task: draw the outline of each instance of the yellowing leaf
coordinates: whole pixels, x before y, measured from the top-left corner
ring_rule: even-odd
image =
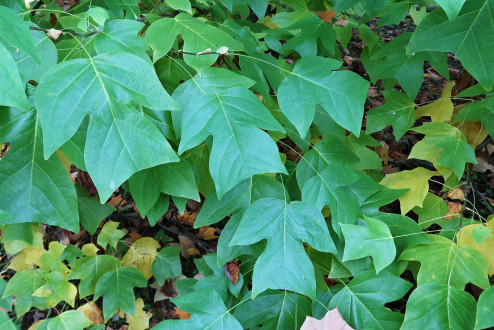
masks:
[[[17,254],[7,268],[9,268],[17,272],[30,268],[34,268],[34,265],[40,266],[39,258],[47,251],[45,249],[33,248],[24,248],[18,255]]]
[[[453,104],[451,100],[451,92],[456,82],[452,81],[446,85],[439,99],[425,106],[418,108],[415,113],[415,119],[419,118],[423,116],[429,116],[433,122],[445,122],[450,120],[453,113]]]
[[[401,213],[405,214],[414,207],[417,206],[421,207],[429,188],[428,180],[432,177],[440,173],[436,171],[431,171],[424,168],[417,168],[415,169],[386,175],[380,183],[392,189],[409,189],[409,191],[399,198],[401,209]]]
[[[77,310],[81,312],[94,324],[105,324],[102,311],[93,301],[91,301],[79,307]]]
[[[96,256],[97,254],[98,248],[92,243],[88,243],[90,244],[85,244],[82,248],[82,253],[86,256]]]
[[[65,264],[59,260],[66,246],[59,243],[55,241],[49,243],[49,250],[43,254],[40,258],[40,266],[43,270],[52,272],[55,271],[60,272],[66,280],[69,270]]]
[[[349,330],[354,329],[348,325],[338,310],[338,308],[334,308],[326,313],[324,317],[320,320],[309,316],[307,316],[300,330]]]
[[[12,224],[8,226],[6,230],[2,230],[2,236],[1,234],[2,243],[6,253],[9,255],[13,255],[18,253],[25,248],[38,248],[44,250],[43,241],[43,230],[39,224],[33,224],[27,228],[31,229],[33,239],[31,244],[25,241],[20,239],[10,240],[6,237],[8,232],[12,229],[10,226],[15,226],[18,224]]]
[[[139,269],[146,279],[152,278],[152,273],[151,266],[155,258],[157,253],[157,249],[160,248],[160,244],[152,238],[148,237],[144,237],[137,240],[129,249],[125,255],[122,260],[122,265],[125,266],[134,267]]]
[[[463,201],[465,196],[465,195],[462,189],[458,187],[457,187],[448,191],[446,197],[454,200],[458,200]]]
[[[77,292],[77,288],[73,284],[69,282],[65,279],[63,274],[57,271],[52,272],[44,275],[44,279],[46,280],[46,284],[43,285],[36,290],[32,295],[37,297],[41,297],[45,298],[47,308],[56,306],[59,302],[64,301],[73,307],[74,305],[75,299]]]
[[[129,325],[128,330],[141,330],[149,328],[149,321],[152,315],[149,313],[143,310],[144,306],[144,302],[142,298],[138,298],[136,301],[134,315],[126,314],[126,318]]]
[[[473,236],[475,230],[483,226],[484,225],[478,224],[471,224],[473,225],[468,225],[462,228],[457,234],[458,243],[457,243],[459,247],[467,246],[472,248],[480,252],[484,257],[488,263],[489,266],[488,271],[489,276],[492,276],[494,273],[494,238],[491,231],[491,236],[485,240],[481,243],[476,242]],[[494,222],[491,226],[493,227]],[[490,222],[487,223],[490,224]]]

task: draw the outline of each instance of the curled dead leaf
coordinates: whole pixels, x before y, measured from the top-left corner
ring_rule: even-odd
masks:
[[[183,215],[179,213],[178,218],[179,221],[188,225],[193,226],[198,215],[198,213],[197,212],[193,212],[185,211]]]
[[[58,39],[59,37],[63,32],[60,30],[54,29],[52,28],[48,30],[46,34],[47,34],[48,37],[54,40]],[[58,150],[57,151],[58,153]]]
[[[233,262],[227,263],[224,266],[225,273],[227,277],[232,283],[233,284],[237,284],[238,280],[239,274],[240,269],[237,262],[234,260],[231,261]]]
[[[457,187],[448,191],[446,198],[448,198],[454,200],[458,200],[463,201],[465,196],[465,195],[462,189],[458,187]]]
[[[445,220],[450,220],[456,217],[462,213],[462,211],[463,207],[461,203],[449,201],[447,202],[448,212],[448,213],[446,217],[445,216]]]
[[[216,228],[210,227],[211,226],[207,226],[203,227],[200,227],[199,229],[199,233],[195,236],[201,239],[208,240],[217,239],[219,236],[216,235],[217,231]]]
[[[81,312],[94,324],[105,324],[105,323],[102,311],[94,302],[91,301],[79,307],[77,310]]]
[[[321,20],[325,21],[329,23],[332,23],[332,20],[335,15],[335,11],[331,9],[329,9],[325,11],[319,11],[315,12]]]
[[[188,312],[184,311],[177,307],[174,314],[175,317],[173,318],[183,320],[190,319],[191,317],[191,316]]]

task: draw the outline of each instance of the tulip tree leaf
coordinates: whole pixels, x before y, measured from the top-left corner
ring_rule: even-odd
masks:
[[[39,269],[27,269],[16,273],[8,282],[3,296],[6,297],[16,294],[15,311],[17,315],[22,315],[29,311],[31,307],[42,309],[46,308],[45,298],[41,297],[33,296],[34,292],[46,282],[43,276],[46,272]]]
[[[57,156],[53,155],[45,161],[42,153],[43,147],[42,132],[37,114],[35,110],[24,112],[14,108],[1,108],[2,116],[0,116],[0,140],[11,141],[11,149],[0,161],[0,209],[11,215],[1,220],[5,224],[31,222],[40,222],[59,226],[74,232],[79,232],[79,215],[77,211],[77,199],[74,186]]]
[[[182,274],[182,269],[180,261],[180,253],[181,247],[166,246],[157,254],[154,261],[152,265],[152,271],[153,275],[157,280],[160,285],[163,285],[167,278],[174,278]]]
[[[241,87],[235,87],[222,91],[197,97],[189,102],[184,110],[182,121],[182,135],[179,150],[179,154],[203,142],[209,135],[213,135],[213,145],[210,156],[209,166],[212,177],[215,183],[217,193],[220,198],[229,190],[244,179],[256,174],[281,172],[286,174],[286,170],[281,162],[277,148],[273,140],[259,128],[284,132],[283,128],[272,116],[255,95],[245,88]]]
[[[210,49],[211,52],[215,52],[220,46],[225,46],[232,50],[244,50],[243,45],[228,34],[211,25],[204,23],[188,14],[181,13],[173,18],[167,18],[161,19],[153,23],[148,29],[144,40],[150,45],[153,50],[153,59],[156,61],[165,55],[172,47],[177,36],[181,35],[184,40],[183,52],[198,53]],[[218,59],[218,54],[196,56],[187,54],[183,56],[186,63],[199,72],[213,64]]]
[[[71,310],[64,312],[53,318],[48,319],[42,322],[37,329],[41,330],[46,329],[68,330],[73,329],[77,326],[81,329],[87,327],[93,323],[84,313],[78,310]]]
[[[75,134],[85,116],[89,114],[90,118],[85,148],[85,164],[99,193],[102,200],[106,200],[119,185],[137,171],[164,163],[178,161],[178,158],[167,141],[155,125],[130,102],[135,102],[155,110],[173,110],[179,107],[162,88],[151,65],[136,55],[120,52],[102,54],[91,58],[70,60],[60,63],[43,76],[36,90],[35,101],[43,130],[44,156],[48,157]],[[142,76],[148,77],[143,81]]]
[[[341,224],[341,229],[345,238],[345,247],[343,261],[359,259],[368,256],[372,256],[377,274],[387,266],[392,263],[396,255],[396,250],[391,233],[388,227],[384,222],[364,216],[365,226],[354,225],[350,224]]]
[[[259,295],[254,299],[248,301],[240,305],[235,309],[234,316],[242,325],[245,328],[253,328],[257,325],[260,324],[269,329],[291,329],[299,328],[304,321],[306,316],[311,314],[311,306],[310,301],[307,297],[284,290],[280,291],[268,290]]]
[[[473,329],[475,324],[476,301],[470,294],[462,290],[444,283],[430,282],[420,286],[412,292],[408,300],[404,323],[401,329],[415,329],[432,327],[440,329]]]
[[[202,288],[173,299],[172,302],[177,305],[180,309],[184,310],[191,314],[192,318],[185,320],[166,320],[153,327],[159,330],[171,329],[169,330],[190,329],[224,329],[241,330],[242,326],[232,315],[225,305],[218,293],[212,289],[208,288]]]
[[[466,1],[458,15],[454,20],[450,20],[443,10],[436,10],[426,16],[414,32],[408,47],[408,52],[429,51],[434,51],[453,52],[458,58],[464,66],[466,70],[474,76],[485,89],[490,90],[494,83],[494,77],[490,74],[494,69],[494,61],[491,55],[494,50],[494,25],[492,18],[494,11],[494,0],[473,0],[471,1]],[[461,1],[448,1],[448,3],[456,3],[455,7],[460,6]],[[447,14],[452,15],[452,11],[447,8]]]
[[[390,124],[393,126],[393,130],[396,140],[399,140],[412,126],[414,121],[415,103],[406,95],[396,91],[383,91],[383,93],[387,102],[380,107],[374,108],[367,112],[368,117],[366,128],[368,132],[375,132],[380,130]]]
[[[373,329],[399,329],[403,320],[403,314],[391,311],[383,306],[385,303],[397,300],[403,297],[413,285],[393,275],[386,271],[381,272],[378,276],[373,270],[368,270],[357,275],[336,294],[331,299],[327,309],[333,309],[337,307],[345,321],[351,326],[356,329],[372,328]]]
[[[82,225],[90,234],[94,234],[102,220],[113,212],[115,208],[109,204],[102,204],[95,198],[90,198],[87,191],[82,188],[78,185],[76,185],[77,198],[78,204],[78,208],[80,219]]]
[[[147,281],[140,271],[138,269],[131,267],[121,267],[123,268],[118,268],[105,274],[99,279],[96,285],[94,299],[97,299],[101,296],[103,296],[103,309],[104,319],[107,320],[119,309],[128,314],[133,315],[135,310],[135,298],[133,290],[134,287],[144,287],[147,285]]]
[[[477,309],[477,316],[475,328],[478,329],[483,329],[488,328],[494,326],[494,319],[493,315],[494,305],[494,287],[491,287],[484,291],[480,296],[478,300]]]
[[[489,282],[487,277],[488,267],[487,262],[479,251],[469,247],[459,247],[453,242],[443,237],[435,235],[428,235],[432,243],[427,245],[421,245],[413,247],[407,250],[400,256],[400,260],[410,260],[419,261],[421,264],[417,279],[417,283],[419,287],[424,284],[432,282],[451,286],[463,290],[467,283],[472,283],[481,288],[485,288],[489,287]]]
[[[28,110],[30,106],[24,91],[24,87],[17,67],[11,55],[5,46],[0,41],[0,74],[3,78],[5,82],[0,85],[0,105],[16,107],[20,109]]]
[[[267,247],[257,261],[254,269],[252,293],[254,297],[269,288],[274,289],[285,289],[304,294],[311,297],[315,297],[316,286],[314,268],[303,248],[303,241],[320,251],[336,253],[336,249],[330,236],[324,219],[317,209],[309,204],[297,201],[289,204],[280,199],[264,198],[253,202],[245,212],[232,240],[230,245],[243,245],[252,244],[264,239],[268,240]]]
[[[278,101],[283,112],[290,121],[294,125],[301,136],[305,135],[314,118],[315,106],[319,103],[337,123],[358,136],[360,131],[366,97],[369,83],[355,73],[348,71],[331,71],[340,67],[341,62],[333,59],[308,56],[298,61],[293,70],[283,81],[278,90]]]

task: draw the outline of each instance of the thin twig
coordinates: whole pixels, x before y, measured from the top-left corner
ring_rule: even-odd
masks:
[[[207,244],[193,235],[185,232],[181,232],[177,230],[171,228],[160,223],[157,223],[157,225],[166,231],[167,231],[176,235],[180,235],[188,238],[192,240],[200,247],[207,252],[215,252],[215,249],[212,248]]]
[[[215,52],[202,52],[196,53],[192,52],[188,52],[180,50],[173,50],[170,52],[175,53],[190,55],[198,56],[203,55],[220,55],[219,53]]]
[[[84,38],[88,37],[89,36],[97,34],[102,32],[102,30],[95,30],[88,33],[81,33],[71,30],[63,30],[62,33],[66,33]],[[51,29],[49,29],[31,26],[29,26],[30,30],[42,31],[46,33]]]
[[[476,150],[479,150],[483,148],[492,142],[493,142],[493,139],[490,137],[489,136],[486,140],[476,147]]]

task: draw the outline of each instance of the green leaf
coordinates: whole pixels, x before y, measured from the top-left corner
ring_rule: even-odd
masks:
[[[172,8],[176,10],[179,10],[187,12],[190,14],[192,14],[191,4],[190,4],[189,0],[166,0],[166,4],[170,6]]]
[[[243,87],[234,87],[224,91],[198,97],[190,101],[184,111],[182,122],[182,135],[179,150],[179,154],[198,145],[210,135],[213,135],[213,145],[210,156],[209,165],[210,171],[215,184],[217,193],[220,198],[229,190],[244,179],[260,173],[274,173],[279,172],[286,173],[286,170],[281,162],[277,148],[273,140],[259,128],[284,132],[284,130],[254,94]]]
[[[22,20],[20,16],[14,11],[4,6],[0,6],[0,31],[9,31],[0,35],[0,43],[4,42],[4,46],[9,45],[13,47],[18,48],[25,53],[34,58],[36,62],[41,63],[40,55],[37,51],[32,35],[28,27],[28,23]]]
[[[153,275],[161,286],[163,285],[166,279],[170,278],[174,278],[182,274],[182,269],[180,261],[180,253],[181,247],[166,246],[157,254],[154,261],[152,265],[152,271]]]
[[[176,39],[177,35],[181,35],[184,41],[183,52],[197,53],[209,49],[214,53],[220,46],[225,46],[234,51],[240,51],[244,49],[243,45],[228,34],[211,25],[204,23],[185,13],[181,13],[173,18],[167,18],[161,19],[151,24],[146,33],[144,40],[150,45],[153,50],[153,60],[156,61],[168,53]],[[199,72],[215,63],[219,54],[204,55],[198,56],[184,54],[184,59],[186,63]]]
[[[478,300],[477,308],[475,329],[483,329],[488,328],[494,326],[494,319],[493,315],[494,305],[494,287],[491,287],[482,292]]]
[[[441,165],[450,168],[455,172],[456,176],[460,179],[464,173],[465,165],[468,162],[476,164],[477,162],[474,150],[466,141],[466,139],[458,128],[445,123],[433,122],[429,122],[413,129],[415,131],[426,135],[424,139],[414,145],[409,157],[428,160],[435,164]]]
[[[37,329],[42,330],[46,329],[51,330],[80,330],[84,329],[94,323],[87,318],[85,314],[78,310],[70,310],[65,312],[64,312],[57,316],[56,317],[47,319],[41,323]]]
[[[9,216],[11,215],[1,210],[0,211],[0,221],[5,218]]]
[[[345,241],[345,247],[343,261],[359,259],[368,256],[372,256],[377,274],[394,261],[396,254],[396,250],[390,230],[384,222],[364,216],[365,226],[348,224],[340,224]]]
[[[301,32],[297,34],[284,45],[284,49],[295,49],[302,57],[307,56],[316,56],[318,52],[318,39],[329,53],[333,54],[336,39],[336,35],[330,24],[316,16],[308,16],[297,21],[293,24],[285,28],[287,30],[301,30]]]
[[[480,252],[470,247],[459,247],[453,242],[443,237],[435,235],[428,235],[433,244],[416,246],[407,250],[400,256],[399,260],[412,260],[421,262],[421,267],[417,279],[418,286],[432,282],[453,287],[458,289],[463,290],[467,283],[472,283],[484,289],[489,287],[489,282],[487,276],[488,264]]]
[[[230,329],[234,330],[243,328],[239,322],[232,316],[217,292],[212,289],[200,289],[173,299],[172,302],[177,305],[180,309],[184,310],[191,314],[192,318],[187,320],[166,320],[153,327],[158,330],[165,329],[206,329]],[[197,302],[201,302],[199,305]]]
[[[27,269],[17,273],[8,281],[7,286],[3,295],[4,298],[16,294],[15,311],[17,315],[22,315],[29,311],[31,307],[42,309],[46,308],[45,299],[40,297],[33,296],[32,294],[45,283],[44,275],[46,272],[39,269]]]
[[[311,315],[311,305],[310,301],[307,297],[284,290],[280,291],[268,290],[258,295],[255,299],[245,301],[237,307],[233,315],[240,322],[244,328],[255,328],[255,326],[261,324],[267,329],[298,329],[303,323],[307,315]]]
[[[119,309],[128,314],[134,315],[135,305],[135,298],[133,290],[134,287],[144,287],[147,285],[147,281],[138,269],[131,267],[124,267],[122,268],[118,268],[103,275],[98,281],[96,285],[94,298],[95,300],[103,295],[103,309],[104,319],[107,320]]]
[[[129,180],[130,190],[142,217],[144,217],[159,198],[160,193],[164,193],[170,195],[200,201],[194,174],[194,172],[188,163],[182,157],[178,163],[172,163],[164,164],[135,173]]]
[[[40,222],[59,226],[73,232],[79,232],[79,217],[77,211],[77,203],[75,190],[71,181],[57,156],[53,155],[47,160],[43,159],[42,150],[43,150],[42,131],[39,125],[38,117],[35,110],[24,112],[14,108],[1,108],[2,116],[0,116],[0,140],[12,142],[10,149],[0,163],[0,208],[11,215],[3,219],[1,223],[6,224],[30,222]]]
[[[3,297],[4,294],[7,286],[7,280],[6,282],[3,278],[1,279],[0,280],[0,307],[6,310],[7,311],[11,311],[12,309],[12,297],[8,296],[9,297]]]
[[[455,19],[460,11],[466,0],[436,0],[436,1],[442,8],[446,13],[450,21],[451,20]]]
[[[22,82],[16,65],[11,55],[2,43],[0,43],[0,74],[7,79],[0,87],[0,105],[16,107],[20,109],[27,110],[31,107],[28,102],[24,91],[24,87]]]
[[[394,91],[382,91],[387,102],[382,106],[374,108],[367,112],[368,119],[367,120],[366,130],[369,132],[376,132],[391,124],[393,126],[393,130],[396,140],[399,140],[412,126],[414,122],[415,108],[415,103],[406,95],[400,92]]]
[[[431,282],[421,285],[413,291],[409,298],[406,309],[405,320],[401,329],[415,329],[426,328],[449,329],[473,329],[475,322],[475,317],[476,301],[470,294],[452,286],[449,286],[445,283]]]
[[[118,222],[109,221],[105,223],[98,236],[97,241],[98,244],[105,249],[109,243],[109,245],[116,249],[116,246],[119,240],[124,236],[125,236],[125,232],[121,230],[117,229],[120,223]]]
[[[458,15],[454,20],[449,20],[447,14],[442,10],[435,10],[426,17],[415,30],[408,46],[408,52],[429,51],[434,51],[453,52],[458,58],[464,66],[466,70],[474,76],[484,88],[490,90],[494,83],[494,77],[488,73],[494,70],[494,61],[486,61],[494,51],[494,25],[491,19],[494,11],[494,0],[474,0],[472,1],[467,1]],[[462,2],[456,0],[456,8]],[[452,11],[447,9],[451,16]]]
[[[253,202],[245,212],[232,240],[230,245],[241,245],[252,244],[266,238],[268,242],[266,249],[257,261],[254,269],[252,294],[254,297],[269,288],[276,289],[286,289],[312,297],[316,295],[314,269],[303,248],[303,242],[307,243],[317,250],[327,252],[337,252],[330,236],[324,219],[317,209],[309,204],[297,201],[289,204],[280,199],[264,198]]]
[[[378,275],[372,270],[368,270],[357,275],[336,294],[331,299],[327,309],[333,309],[337,307],[343,317],[348,324],[356,329],[372,328],[373,329],[399,329],[403,320],[403,314],[391,311],[383,306],[387,302],[395,301],[403,297],[413,285],[385,271]]]
[[[135,55],[115,52],[102,54],[92,58],[71,60],[60,63],[43,76],[36,90],[35,102],[38,109],[43,130],[44,154],[46,158],[74,135],[85,116],[89,114],[90,118],[85,148],[85,164],[100,194],[101,200],[106,200],[119,185],[137,171],[164,163],[179,161],[172,148],[153,123],[132,105],[131,101],[155,110],[173,110],[179,107],[162,88],[151,65]],[[145,80],[140,78],[146,76]]]
[[[424,168],[419,167],[412,170],[407,170],[396,173],[386,175],[380,183],[392,189],[409,189],[409,191],[400,197],[401,213],[404,215],[414,207],[418,206],[422,207],[425,198],[428,192],[429,186],[428,181],[432,176],[440,174],[437,172],[430,171]]]
[[[419,118],[423,116],[429,116],[433,122],[446,122],[450,121],[452,115],[454,110],[454,105],[451,99],[452,90],[456,82],[453,81],[444,87],[440,98],[433,102],[417,109],[415,113],[415,118]]]
[[[444,218],[448,213],[448,208],[446,202],[440,197],[436,195],[431,193],[427,193],[422,205],[422,207],[415,207],[411,210],[419,216],[418,223],[423,230],[429,227],[434,224],[438,224],[442,227],[446,221]]]
[[[283,112],[296,128],[300,135],[304,137],[313,120],[315,108],[317,104],[321,105],[338,124],[352,132],[357,136],[359,135],[369,83],[355,73],[348,71],[331,71],[341,67],[341,62],[331,59],[320,57],[305,57],[298,61],[290,75],[285,78],[278,89],[278,101]]]
[[[76,184],[76,189],[78,201],[78,209],[81,222],[82,226],[92,235],[95,233],[98,227],[102,220],[115,211],[114,207],[108,204],[101,204],[98,200],[94,198],[90,198],[87,191]]]
[[[453,122],[468,121],[480,121],[489,135],[494,136],[494,99],[492,96],[488,96],[480,101],[468,103],[463,107],[455,118]]]
[[[69,276],[69,280],[76,279],[80,279],[79,290],[79,294],[81,299],[94,293],[98,280],[105,274],[121,267],[121,261],[113,256],[105,255],[93,255],[91,256],[86,256],[76,261]]]
[[[168,209],[170,200],[170,196],[165,194],[161,193],[156,202],[147,213],[148,220],[151,226],[152,226],[156,225],[157,221],[163,216]]]
[[[64,275],[58,271],[53,271],[48,273],[43,276],[46,282],[33,293],[32,295],[37,297],[41,297],[45,298],[46,306],[50,308],[55,306],[62,301],[63,301],[70,305],[70,306],[74,307],[75,300],[77,292],[77,289],[75,285],[65,280]]]
[[[14,324],[12,320],[7,313],[2,313],[4,312],[0,313],[0,326],[2,329],[9,330],[17,330],[17,328]]]
[[[118,51],[126,52],[148,57],[142,53],[148,49],[147,44],[137,35],[144,26],[143,23],[132,20],[107,20],[103,32],[97,34],[94,38],[94,48],[99,55],[107,52]]]

